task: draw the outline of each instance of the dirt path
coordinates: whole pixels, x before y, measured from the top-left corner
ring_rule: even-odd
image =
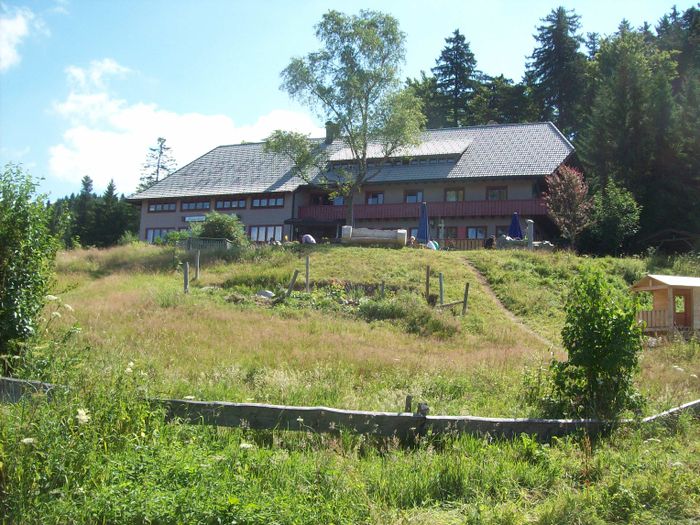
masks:
[[[541,343],[548,347],[559,348],[559,345],[554,342],[549,340],[533,330],[528,326],[518,317],[507,308],[504,305],[490,286],[486,278],[472,263],[465,258],[463,260],[465,265],[473,272],[477,280],[481,285],[486,294],[493,299],[496,304],[503,312],[505,316],[521,330],[527,333]]]

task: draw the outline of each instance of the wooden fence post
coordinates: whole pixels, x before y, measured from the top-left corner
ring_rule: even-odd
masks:
[[[462,316],[466,315],[468,301],[469,285],[470,287],[469,282],[466,282],[465,287],[463,302],[462,311]]]
[[[199,281],[200,275],[200,258],[201,250],[197,250],[196,254],[195,263],[195,280]]]
[[[310,291],[310,256],[306,254],[305,267],[306,272],[305,275],[305,284],[306,292],[309,293]]]
[[[412,411],[412,399],[413,399],[411,395],[407,395],[405,401],[405,403],[404,412],[409,413],[413,412]]]
[[[292,291],[297,279],[299,272],[298,270],[295,270],[290,282],[288,288],[286,295],[288,297],[289,297]]]
[[[183,276],[184,292],[185,294],[189,293],[189,262],[185,262],[183,268]]]
[[[426,268],[425,292],[426,301],[429,301],[430,295],[430,267],[429,264]]]
[[[443,274],[441,271],[439,274],[439,299],[440,305],[444,305],[444,279]]]

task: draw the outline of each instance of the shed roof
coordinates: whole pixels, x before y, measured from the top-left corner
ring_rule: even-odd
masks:
[[[653,274],[649,274],[632,286],[633,289],[638,289],[640,290],[646,288],[654,283],[645,284],[649,279],[666,286],[677,287],[700,288],[700,277],[677,276]]]
[[[456,156],[454,162],[433,164],[395,164],[385,166],[367,181],[373,183],[465,179],[469,178],[539,176],[551,174],[575,149],[551,122],[537,123],[492,125],[428,130],[422,133],[420,144],[399,153],[403,156],[429,157]],[[132,195],[129,200],[155,199],[198,196],[293,191],[306,183],[293,174],[291,161],[282,155],[264,152],[264,143],[218,146],[145,191]],[[328,146],[332,161],[341,161],[347,158],[347,150],[343,141],[337,140]],[[377,145],[370,147],[370,154],[376,155]]]

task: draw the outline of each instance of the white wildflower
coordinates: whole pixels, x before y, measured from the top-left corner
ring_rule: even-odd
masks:
[[[298,417],[296,420],[298,423],[303,424],[304,420],[302,417]]]
[[[59,312],[55,311],[51,313],[52,318],[60,318],[61,316],[61,314]]]
[[[697,379],[698,379],[698,375],[693,373],[689,375],[691,376],[690,377]]]
[[[74,309],[71,305],[67,304],[64,304],[63,307],[70,312],[73,312],[74,310]]]
[[[127,364],[127,367],[132,368],[134,367],[134,363],[133,361],[129,361]]]
[[[84,409],[78,409],[77,412],[76,418],[79,424],[86,424],[90,421],[91,417],[88,411]]]
[[[127,374],[131,374],[133,371],[131,367],[127,367],[125,370],[126,375]]]
[[[242,442],[239,447],[241,449],[250,449],[254,448],[254,445],[250,443],[248,443]]]
[[[48,301],[57,301],[58,299],[58,297],[53,295],[46,295],[45,298]]]
[[[23,438],[21,441],[22,444],[27,445],[32,445],[35,443],[35,439],[31,437],[26,437],[28,438]]]
[[[684,372],[685,370],[681,367],[677,365],[673,365],[673,368],[678,371],[680,372]]]
[[[195,396],[189,395],[188,396],[184,396],[183,399],[186,400],[194,400],[195,398]]]

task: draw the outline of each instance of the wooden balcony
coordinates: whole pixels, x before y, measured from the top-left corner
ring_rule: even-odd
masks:
[[[497,216],[510,217],[514,211],[523,217],[546,215],[546,207],[542,199],[523,199],[521,200],[438,202],[428,202],[428,214],[431,218],[440,217],[493,217]],[[400,203],[375,205],[359,204],[354,205],[354,219],[370,219],[379,220],[386,219],[419,218],[419,204],[413,203]],[[299,219],[314,219],[320,221],[336,221],[346,218],[346,206],[322,205],[315,206],[304,206],[299,208]]]
[[[667,331],[671,328],[668,322],[668,314],[667,310],[643,310],[638,312],[637,316],[637,320],[645,324],[644,331],[647,332]]]

